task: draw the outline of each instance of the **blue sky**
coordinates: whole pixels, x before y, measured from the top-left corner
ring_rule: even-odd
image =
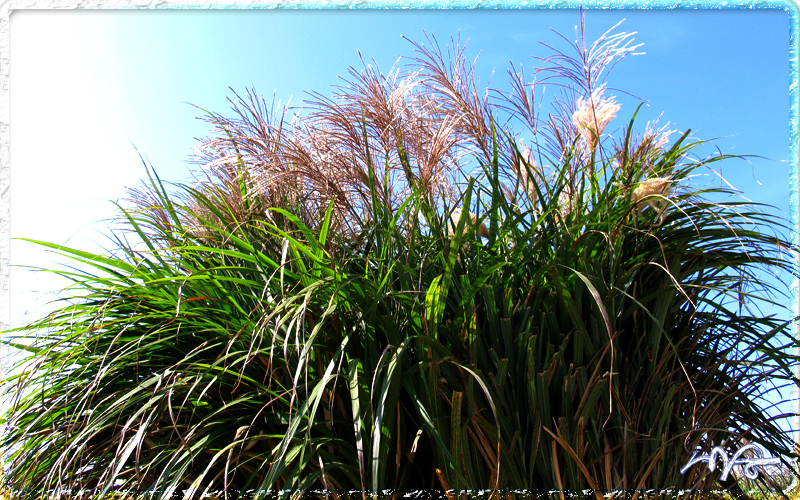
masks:
[[[566,51],[569,47],[555,32],[573,40],[579,19],[577,10],[282,10],[13,11],[10,24],[11,72],[11,236],[41,239],[87,249],[106,242],[91,223],[112,216],[115,207],[106,200],[118,200],[146,174],[136,151],[144,154],[162,178],[177,181],[189,179],[188,157],[196,141],[210,130],[207,124],[196,119],[202,112],[188,103],[225,115],[229,110],[230,87],[241,94],[251,85],[261,94],[300,105],[307,90],[328,93],[350,66],[361,67],[359,52],[386,72],[403,56],[413,56],[413,47],[403,36],[422,42],[427,32],[446,45],[451,35],[469,41],[467,56],[481,56],[476,66],[482,83],[503,88],[509,61],[530,73],[535,59],[552,53],[539,41]],[[642,132],[647,121],[664,114],[661,123],[681,131],[691,128],[695,138],[712,139],[722,153],[759,155],[749,160],[725,161],[723,175],[749,199],[775,205],[782,215],[789,217],[790,173],[790,14],[785,10],[607,10],[586,11],[587,43],[625,18],[619,30],[633,32],[645,55],[628,57],[613,69],[607,84],[648,101],[637,120]],[[12,324],[42,305],[60,283],[51,277],[11,268]],[[52,258],[27,243],[11,242],[11,264],[49,266]],[[614,90],[622,109],[606,132],[625,126],[640,101]]]

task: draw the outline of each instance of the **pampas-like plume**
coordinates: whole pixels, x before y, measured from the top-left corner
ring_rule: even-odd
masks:
[[[577,108],[572,117],[573,123],[579,133],[589,147],[589,151],[594,151],[595,148],[603,131],[607,125],[620,109],[620,105],[615,102],[613,96],[609,98],[602,98],[605,88],[601,86],[590,95],[588,99],[578,99],[577,104]]]
[[[448,235],[453,236],[458,225],[461,215],[461,210],[456,210],[451,217],[451,222],[448,228]],[[469,213],[469,218],[465,226],[462,234],[466,235],[478,222],[478,216],[470,211]],[[481,222],[478,228],[478,235],[485,238],[489,238],[489,232],[485,223]]]
[[[649,207],[658,213],[658,224],[660,225],[663,221],[664,214],[667,204],[666,198],[669,194],[670,188],[673,180],[667,177],[658,177],[644,180],[637,185],[632,194],[632,200],[640,214],[648,207]]]

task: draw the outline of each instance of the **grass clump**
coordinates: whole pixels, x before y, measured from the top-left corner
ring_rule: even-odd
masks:
[[[416,48],[409,72],[384,74],[367,64],[329,98],[313,94],[306,114],[287,121],[285,109],[269,106],[252,91],[233,100],[233,118],[207,113],[215,129],[200,145],[197,159],[207,176],[191,186],[163,184],[154,173],[121,214],[125,230],[105,256],[42,242],[81,266],[61,273],[75,281],[61,308],[14,334],[40,333],[34,346],[8,341],[29,353],[24,369],[6,381],[15,401],[6,415],[11,485],[22,493],[84,490],[96,498],[121,489],[160,499],[177,492],[290,497],[328,494],[336,498],[382,497],[413,490],[524,498],[554,489],[567,492],[621,490],[644,499],[655,490],[685,490],[690,497],[715,496],[708,490],[741,488],[698,465],[683,476],[677,470],[696,451],[754,441],[773,454],[791,458],[791,441],[763,411],[760,389],[766,382],[791,382],[793,357],[785,353],[789,322],[756,310],[782,288],[766,275],[792,270],[787,241],[769,232],[787,227],[755,206],[728,199],[731,189],[694,187],[692,174],[727,156],[693,157],[703,142],[650,125],[637,135],[635,114],[615,138],[605,128],[621,110],[605,86],[606,68],[635,49],[628,34],[608,32],[592,46],[545,58],[533,84],[520,72],[510,71],[511,92],[490,94],[479,89],[462,47],[454,43],[444,54],[432,37]],[[546,84],[563,89],[547,116],[537,113],[537,89]]]

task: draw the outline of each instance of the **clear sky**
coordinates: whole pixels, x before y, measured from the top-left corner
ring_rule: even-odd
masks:
[[[577,10],[358,10],[336,11],[296,10],[221,10],[37,11],[15,10],[10,16],[11,236],[40,239],[91,250],[106,240],[90,224],[115,213],[110,200],[124,199],[126,187],[134,186],[146,175],[136,149],[146,157],[162,178],[177,181],[189,179],[188,157],[196,140],[208,133],[209,126],[195,118],[203,113],[188,103],[222,114],[229,113],[230,87],[241,94],[250,86],[266,96],[300,105],[307,90],[328,93],[350,66],[361,67],[359,52],[387,72],[401,56],[413,56],[413,46],[402,37],[421,42],[427,32],[446,45],[452,35],[469,42],[467,56],[480,56],[477,67],[482,83],[505,87],[509,61],[530,71],[535,57],[551,55],[540,41],[564,50],[570,48],[553,30],[573,41],[579,18]],[[586,12],[587,43],[625,18],[619,30],[633,32],[645,55],[628,57],[613,69],[608,85],[649,101],[636,120],[643,132],[645,123],[663,113],[662,123],[681,131],[692,128],[694,137],[713,140],[722,153],[759,155],[749,161],[725,161],[723,176],[750,199],[776,205],[782,215],[789,217],[790,173],[790,14],[785,10],[590,10]],[[19,323],[26,312],[43,305],[60,283],[52,277],[11,268],[11,324]],[[51,257],[29,244],[11,241],[11,265],[51,266]],[[639,100],[612,91],[623,106],[607,133],[627,124]]]

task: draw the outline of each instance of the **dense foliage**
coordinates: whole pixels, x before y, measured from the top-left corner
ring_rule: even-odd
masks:
[[[329,99],[315,94],[305,115],[286,121],[286,110],[268,106],[252,92],[234,102],[234,119],[208,113],[214,129],[196,155],[207,177],[190,186],[166,186],[154,174],[122,212],[126,230],[104,256],[44,243],[73,260],[77,268],[59,272],[75,281],[58,310],[14,335],[41,334],[33,347],[10,341],[30,353],[26,368],[6,381],[14,403],[7,416],[9,478],[19,493],[68,488],[98,496],[106,489],[138,489],[160,498],[175,490],[244,492],[334,490],[344,499],[379,490],[504,490],[519,498],[536,491],[692,489],[736,488],[735,478],[718,484],[719,474],[698,466],[682,476],[678,471],[694,451],[720,444],[737,447],[743,438],[789,458],[792,441],[764,414],[760,392],[765,382],[791,381],[793,358],[786,354],[787,321],[759,313],[757,305],[773,301],[791,267],[782,222],[732,197],[731,189],[693,187],[690,176],[724,156],[693,157],[701,142],[650,124],[638,135],[634,114],[615,139],[603,131],[621,107],[606,95],[604,69],[632,51],[629,35],[608,33],[588,49],[575,43],[576,57],[559,52],[545,60],[534,84],[511,70],[511,93],[491,95],[479,91],[462,47],[454,44],[444,56],[433,39],[417,45],[412,71],[385,75],[367,65]],[[562,89],[548,116],[538,116],[537,88],[549,84]]]

